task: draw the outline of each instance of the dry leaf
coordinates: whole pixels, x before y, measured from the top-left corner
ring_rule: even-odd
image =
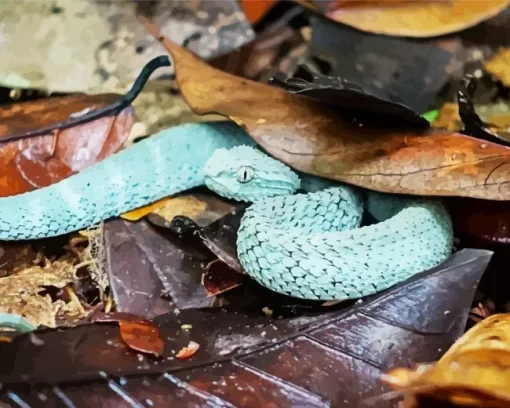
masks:
[[[253,24],[257,22],[263,18],[266,14],[275,4],[277,0],[240,0],[239,2],[248,21]]]
[[[485,69],[491,74],[502,82],[505,86],[510,87],[510,47],[505,47],[507,48],[502,48],[499,52],[490,59],[484,62]]]
[[[101,323],[118,322],[120,330],[121,337],[128,347],[139,352],[151,354],[157,357],[161,356],[164,348],[164,345],[159,328],[151,321],[142,318],[136,315],[129,313],[114,312],[110,313],[98,314],[93,317],[92,321]]]
[[[161,207],[170,200],[173,200],[170,198],[164,198],[153,203],[149,205],[145,206],[139,208],[123,214],[119,217],[126,220],[131,221],[137,221],[146,216],[155,210]]]
[[[7,196],[26,192],[55,183],[104,159],[119,150],[128,137],[133,123],[134,109],[128,106],[116,116],[108,116],[48,134],[0,144],[0,196]],[[67,120],[72,113],[80,113],[103,108],[120,99],[120,95],[105,94],[101,95],[77,95],[52,98],[15,104],[0,110],[0,141],[9,137],[31,131]]]
[[[510,200],[510,150],[500,145],[455,133],[432,129],[419,133],[393,132],[367,128],[344,122],[325,107],[305,97],[291,94],[271,86],[231,75],[215,69],[201,61],[191,53],[162,36],[154,25],[145,22],[146,29],[161,41],[173,58],[180,90],[193,111],[199,114],[216,113],[224,115],[244,127],[263,149],[273,156],[294,168],[303,172],[337,180],[377,191],[421,195],[457,196],[499,200]]]
[[[45,288],[49,287],[62,288],[77,281],[75,261],[69,256],[65,256],[53,262],[47,261],[45,266],[26,266],[16,273],[6,277],[0,278],[0,312],[11,313],[23,316],[36,326],[43,325],[49,327],[57,327],[56,318],[79,319],[86,316],[87,312],[76,298],[70,298],[69,302],[60,299],[53,301],[50,295],[45,293]]]
[[[186,359],[192,356],[197,352],[199,348],[199,344],[193,341],[190,341],[187,347],[182,348],[177,354],[176,357],[180,359]]]
[[[510,406],[510,314],[495,314],[481,321],[464,334],[436,364],[420,366],[414,370],[403,368],[397,368],[386,374],[384,381],[396,389],[410,391],[405,402],[405,407],[417,407],[420,397],[427,397],[437,402],[441,401],[472,406],[495,407]]]
[[[363,31],[379,34],[412,37],[433,37],[460,31],[476,25],[481,22],[495,16],[505,9],[509,4],[508,0],[492,0],[476,1],[452,0],[450,1],[410,1],[399,4],[386,5],[381,2],[370,2],[370,5],[366,4],[362,7],[342,7],[326,12],[326,16],[336,21],[356,28]]]
[[[158,207],[153,209],[151,212],[156,214],[170,221],[177,215],[183,215],[192,218],[205,211],[207,207],[206,203],[190,195],[179,196],[168,199]]]
[[[145,206],[122,215],[121,218],[131,221],[137,221],[148,215],[154,215],[157,217],[149,217],[150,222],[159,226],[165,227],[169,227],[174,217],[179,216],[185,216],[196,222],[198,226],[204,227],[219,219],[233,210],[232,206],[223,200],[212,196],[197,193],[195,194],[185,194],[173,197],[164,198],[152,204]]]
[[[202,282],[207,292],[208,297],[219,295],[242,285],[245,277],[244,275],[238,272],[219,260],[214,260],[207,265],[206,272],[202,277]]]
[[[391,6],[400,5],[403,3],[409,3],[409,0],[338,0],[334,1],[330,1],[327,5],[328,9],[344,8],[349,7],[367,7],[367,5],[374,6]],[[431,2],[445,2],[451,0],[428,0]],[[427,0],[419,0],[423,2],[427,2]]]
[[[438,117],[432,122],[432,126],[438,128],[442,128],[446,129],[450,131],[458,131],[462,130],[464,126],[460,117],[458,103],[446,103],[440,108]]]

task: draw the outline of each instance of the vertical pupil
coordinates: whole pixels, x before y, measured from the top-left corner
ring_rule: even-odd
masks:
[[[245,181],[248,177],[248,173],[246,169],[245,168],[243,175]]]

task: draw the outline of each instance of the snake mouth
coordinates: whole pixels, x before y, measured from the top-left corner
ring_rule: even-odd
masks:
[[[289,183],[277,183],[273,180],[266,182],[263,180],[259,180],[251,185],[247,184],[237,186],[233,191],[231,183],[223,183],[221,179],[206,177],[205,180],[205,185],[211,190],[223,197],[242,202],[253,202],[261,199],[293,194],[297,189]]]

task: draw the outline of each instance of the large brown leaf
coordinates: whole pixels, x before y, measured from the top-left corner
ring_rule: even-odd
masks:
[[[449,402],[451,406],[506,407],[510,406],[510,313],[493,315],[482,321],[472,328],[459,339],[437,363],[412,369],[404,368],[395,368],[387,374],[386,381],[395,388],[410,391],[403,406],[411,408],[434,406],[442,402]],[[426,405],[425,401],[435,404]]]
[[[420,133],[386,131],[359,126],[345,122],[324,106],[303,96],[291,94],[283,90],[228,74],[213,68],[200,60],[191,53],[162,36],[155,26],[145,21],[147,30],[159,39],[173,57],[178,82],[183,96],[194,111],[199,114],[216,113],[226,116],[245,127],[254,139],[270,154],[298,170],[378,191],[421,195],[458,196],[498,200],[510,200],[510,150],[500,145],[455,133],[433,129]]]
[[[0,111],[0,196],[7,196],[26,192],[52,184],[70,176],[102,160],[119,150],[128,137],[134,121],[134,110],[130,105],[115,116],[108,116],[47,134],[1,143],[3,139],[9,138],[68,120],[70,115],[101,109],[119,100],[121,96],[113,94],[101,95],[75,95],[14,104]]]
[[[509,4],[508,0],[494,0],[476,1],[454,0],[447,1],[441,0],[423,0],[419,1],[387,1],[337,2],[337,6],[329,7],[325,14],[329,18],[360,30],[378,34],[412,37],[430,37],[448,34],[466,29],[492,17],[504,10]],[[297,2],[306,6],[306,2],[298,1]],[[325,3],[336,3],[334,2],[321,2]]]
[[[436,360],[462,335],[475,288],[491,257],[490,251],[462,250],[439,266],[349,309],[335,307],[323,308],[321,313],[309,313],[296,317],[278,318],[235,308],[220,310],[184,310],[179,313],[169,313],[154,319],[164,344],[161,361],[138,354],[126,348],[120,337],[121,328],[104,324],[35,332],[39,342],[34,343],[29,335],[18,336],[10,343],[0,343],[0,380],[3,385],[0,394],[0,401],[10,405],[15,401],[22,401],[28,406],[39,407],[43,398],[47,406],[61,406],[53,400],[56,394],[69,405],[102,407],[127,405],[119,396],[129,396],[131,406],[146,406],[171,407],[178,406],[267,407],[361,407],[364,399],[381,395],[388,391],[380,381],[381,374],[395,367]],[[196,348],[195,342],[201,346],[194,355],[181,359],[176,356],[185,347]],[[380,398],[371,406],[380,408],[394,405]],[[218,397],[214,405],[196,399]],[[132,254],[127,251],[123,257],[132,259]]]

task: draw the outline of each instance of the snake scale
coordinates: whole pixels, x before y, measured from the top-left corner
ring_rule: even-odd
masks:
[[[241,127],[226,121],[175,126],[143,140],[78,173],[50,186],[15,196],[0,198],[0,240],[21,240],[51,237],[80,230],[171,195],[204,185],[224,197],[251,203],[242,218],[237,240],[238,257],[247,274],[265,287],[280,293],[304,299],[331,300],[358,298],[389,288],[419,272],[435,266],[447,259],[452,252],[453,236],[451,221],[445,207],[437,200],[381,194],[298,173],[261,151],[251,137]],[[364,209],[378,221],[368,226],[360,226]]]

